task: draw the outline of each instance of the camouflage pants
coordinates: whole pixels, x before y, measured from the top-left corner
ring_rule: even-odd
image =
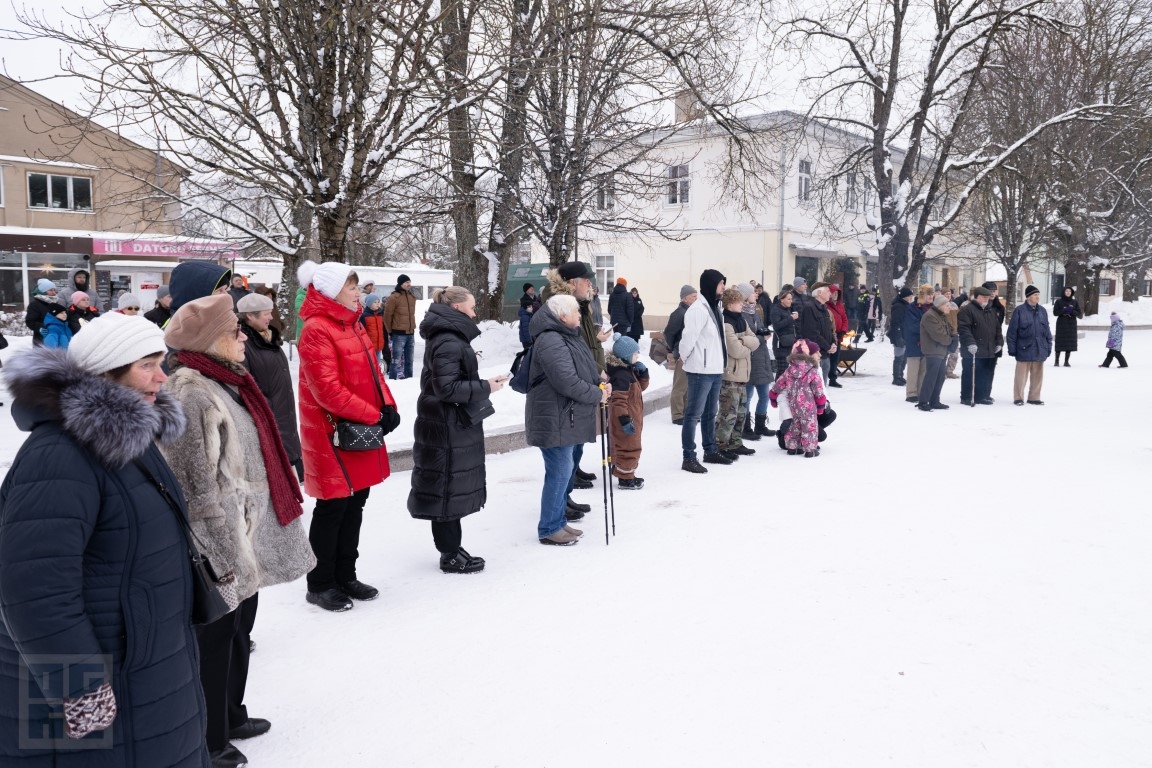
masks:
[[[715,439],[720,450],[725,450],[737,447],[742,447],[741,429],[747,417],[747,392],[745,383],[724,381],[720,392],[715,434]]]

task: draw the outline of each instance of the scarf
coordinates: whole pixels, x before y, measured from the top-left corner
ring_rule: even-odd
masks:
[[[220,362],[200,353],[181,350],[177,355],[179,362],[199,372],[206,377],[217,382],[238,387],[242,401],[256,427],[274,510],[281,526],[286,526],[302,515],[302,497],[296,477],[283,447],[278,428],[268,402],[251,375],[246,370],[242,375],[228,368]]]
[[[742,312],[732,312],[725,308],[722,312],[725,321],[733,326],[735,333],[744,333],[747,329],[747,325]]]

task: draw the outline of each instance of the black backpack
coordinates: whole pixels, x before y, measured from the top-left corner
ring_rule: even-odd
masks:
[[[515,356],[510,369],[512,376],[509,382],[509,386],[512,390],[521,394],[527,394],[529,390],[540,383],[545,378],[543,373],[534,378],[530,378],[532,360],[534,345],[520,352]]]

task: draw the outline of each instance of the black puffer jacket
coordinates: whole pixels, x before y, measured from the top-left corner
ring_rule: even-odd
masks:
[[[32,346],[43,346],[44,338],[41,332],[45,317],[51,308],[63,306],[50,297],[37,295],[30,300],[26,314],[25,324],[32,332]]]
[[[456,520],[480,510],[486,504],[486,485],[483,423],[466,426],[459,413],[459,405],[483,400],[490,395],[490,384],[479,379],[476,355],[470,344],[480,333],[475,322],[465,314],[445,304],[431,304],[418,331],[426,343],[414,431],[412,485],[407,504],[413,518],[441,521]]]
[[[958,313],[958,330],[961,351],[974,344],[978,347],[975,358],[997,358],[996,348],[1004,346],[1004,341],[1000,319],[995,307],[990,303],[984,309],[973,299],[963,306]]]
[[[628,334],[635,319],[635,308],[634,301],[626,286],[618,283],[611,292],[608,303],[608,311],[614,331],[624,335]]]
[[[785,308],[778,298],[770,304],[770,323],[774,332],[773,339],[773,348],[775,357],[779,359],[786,358],[791,352],[791,348],[798,337],[797,320],[793,319],[792,312],[797,310],[793,307]]]
[[[903,327],[908,306],[908,303],[902,298],[897,297],[892,302],[890,306],[888,338],[891,343],[897,347],[905,347]]]
[[[813,298],[804,301],[799,313],[799,337],[815,342],[818,346],[822,355],[827,355],[829,350],[836,341],[833,318],[826,305]]]
[[[673,356],[678,359],[679,355],[678,350],[680,339],[684,329],[684,321],[685,315],[690,305],[682,301],[670,315],[668,322],[664,330],[664,336],[665,342]]]
[[[30,431],[0,489],[0,765],[10,768],[174,768],[206,768],[204,699],[199,678],[197,647],[191,623],[191,576],[187,544],[176,514],[133,461],[140,461],[171,493],[185,516],[182,491],[154,442],[174,440],[186,426],[180,406],[163,390],[151,406],[136,391],[78,369],[63,350],[40,349],[15,357],[4,366],[8,388],[14,395],[13,416],[21,430]],[[118,710],[111,728],[81,741],[65,741],[61,731],[61,697],[76,698],[97,688],[105,680],[111,683]],[[21,707],[21,698],[37,688],[28,681],[46,675],[63,689],[50,689]],[[41,733],[67,746],[41,742],[21,750],[21,740]]]
[[[548,448],[592,442],[596,439],[596,408],[603,395],[599,387],[599,371],[590,351],[581,338],[580,329],[565,326],[545,304],[529,323],[534,346],[530,376],[533,381],[542,376],[542,380],[528,391],[525,408],[526,441],[529,446]]]
[[[245,324],[243,328],[246,334],[244,367],[249,371],[272,409],[288,459],[294,466],[301,458],[301,443],[298,429],[296,403],[292,378],[287,357],[283,351],[280,332],[270,326],[271,340],[266,340],[256,331]]]
[[[1078,302],[1074,299],[1074,289],[1068,289],[1073,291],[1073,297],[1060,297],[1054,302],[1053,313],[1056,320],[1055,345],[1055,352],[1078,351],[1078,325],[1077,320],[1083,318],[1083,313]]]

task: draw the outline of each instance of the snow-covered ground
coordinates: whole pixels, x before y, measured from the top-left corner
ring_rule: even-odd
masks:
[[[1152,763],[1152,687],[1148,491],[1141,479],[1152,455],[1146,394],[1152,386],[1152,331],[1128,332],[1124,346],[1131,368],[1102,370],[1104,334],[1089,333],[1068,368],[1045,368],[1044,407],[1011,406],[1012,360],[1000,361],[991,407],[960,407],[956,380],[944,386],[949,411],[922,413],[903,402],[903,389],[890,385],[891,345],[877,341],[831,398],[839,416],[818,459],[790,457],[762,439],[758,454],[698,477],[680,471],[679,432],[663,409],[645,421],[642,491],[615,493],[616,537],[605,547],[602,489],[577,493],[594,507],[579,546],[542,547],[534,539],[543,462],[533,449],[488,458],[489,506],[464,522],[466,548],[489,561],[485,573],[466,577],[440,574],[427,524],[406,514],[409,473],[398,473],[373,490],[363,528],[359,577],[381,589],[380,599],[335,616],[305,604],[303,582],[263,591],[247,697],[249,711],[274,723],[269,735],[238,743],[254,768],[498,766],[502,768],[765,766],[955,768],[1145,768]],[[21,439],[4,418],[0,446],[9,461]],[[496,400],[509,419],[522,410],[512,397]],[[583,465],[590,470],[600,447],[590,445]],[[500,353],[486,353],[483,365],[495,371]]]
[[[1085,328],[1098,327],[1106,328],[1110,326],[1110,314],[1117,311],[1127,326],[1152,326],[1152,298],[1145,297],[1135,302],[1125,302],[1119,299],[1101,302],[1098,313],[1094,315],[1087,316],[1080,322],[1080,326]],[[1048,309],[1051,314],[1051,304]]]

